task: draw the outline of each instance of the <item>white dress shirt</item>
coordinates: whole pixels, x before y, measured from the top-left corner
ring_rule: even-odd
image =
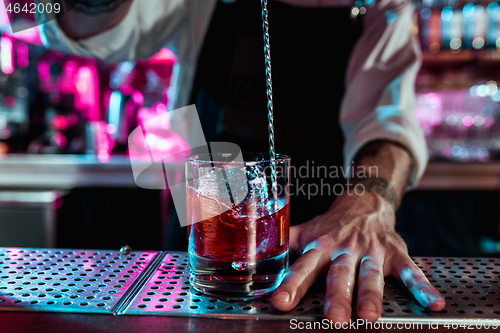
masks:
[[[415,187],[426,167],[428,156],[425,139],[414,114],[415,102],[414,84],[420,63],[420,50],[413,29],[413,6],[406,0],[365,0],[364,28],[362,35],[353,49],[346,74],[346,89],[340,112],[340,122],[345,139],[344,158],[346,170],[361,147],[370,141],[384,139],[398,143],[407,148],[415,161],[411,175],[409,188]],[[75,41],[66,36],[54,19],[38,27],[43,43],[48,47],[64,53],[72,53],[86,57],[96,57],[111,62],[148,58],[165,46],[173,51],[178,60],[172,81],[174,89],[169,93],[173,102],[168,108],[175,109],[188,105],[196,68],[196,62],[216,4],[218,0],[134,0],[128,13],[118,25],[98,35],[86,39]],[[279,0],[293,5],[314,6],[353,6],[353,1],[341,0]],[[45,22],[42,15],[38,22]]]

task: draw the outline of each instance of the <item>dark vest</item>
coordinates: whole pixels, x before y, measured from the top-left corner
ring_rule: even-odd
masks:
[[[275,122],[276,152],[291,156],[293,169],[291,207],[291,224],[298,224],[326,211],[336,198],[325,188],[346,183],[343,177],[331,177],[332,167],[340,168],[343,164],[342,152],[344,140],[339,124],[339,108],[344,92],[344,82],[347,65],[351,52],[362,31],[361,21],[351,19],[350,8],[299,8],[270,0],[268,4],[272,67]],[[193,87],[191,103],[196,104],[207,141],[228,141],[238,144],[245,152],[268,152],[265,63],[261,7],[259,0],[239,0],[231,4],[218,2],[199,57],[197,71]],[[328,168],[328,177],[324,172],[319,166]],[[315,187],[320,191],[314,195]]]
[[[351,52],[362,31],[362,22],[351,19],[350,8],[329,8],[325,9],[293,7],[276,1],[269,1],[269,16],[274,102],[276,152],[291,156],[296,177],[292,181],[291,215],[293,223],[298,223],[322,213],[330,206],[334,199],[324,184],[345,183],[343,177],[333,177],[333,166],[340,168],[343,163],[342,153],[344,140],[339,125],[339,108],[344,92],[345,73]],[[218,3],[200,55],[193,90],[193,100],[201,117],[207,141],[227,141],[237,143],[243,151],[268,152],[268,144],[264,50],[260,0],[239,0],[232,4]],[[327,178],[320,166],[328,167]],[[319,193],[314,196],[315,186],[319,189]]]

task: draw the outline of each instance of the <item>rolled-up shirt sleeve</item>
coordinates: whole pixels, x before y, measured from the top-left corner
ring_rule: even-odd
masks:
[[[349,171],[352,162],[359,150],[370,141],[379,140],[387,140],[400,144],[408,150],[414,161],[410,177],[409,189],[415,187],[425,170],[428,159],[428,154],[425,139],[414,113],[415,105],[415,79],[421,63],[421,55],[416,36],[412,31],[413,6],[405,0],[381,1],[371,1],[372,6],[368,5],[364,20],[364,31],[353,50],[346,74],[346,90],[341,107],[340,120],[345,139],[344,154],[345,168]]]
[[[148,58],[157,52],[182,30],[184,34],[188,32],[193,34],[193,39],[197,39],[200,34],[196,29],[203,30],[203,26],[209,17],[214,1],[200,0],[134,0],[130,9],[120,23],[110,29],[91,37],[75,41],[67,36],[55,20],[47,21],[43,14],[37,18],[38,23],[42,23],[38,28],[42,41],[46,47],[65,53],[71,53],[86,57],[96,57],[111,62],[117,62],[129,60]]]

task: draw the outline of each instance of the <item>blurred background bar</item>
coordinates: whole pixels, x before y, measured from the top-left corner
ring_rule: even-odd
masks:
[[[416,115],[425,134],[430,155],[430,163],[417,190],[407,195],[398,213],[399,230],[408,243],[411,253],[430,255],[454,255],[459,253],[466,256],[499,254],[499,225],[500,155],[500,91],[498,86],[500,81],[500,5],[495,1],[423,0],[415,2],[415,30],[418,35],[423,53],[423,63],[416,83],[417,97]]]
[[[148,60],[111,64],[50,51],[42,46],[35,29],[27,29],[13,36],[8,22],[27,28],[33,19],[23,14],[6,13],[4,2],[0,2],[0,246],[12,246],[10,234],[32,234],[16,246],[83,248],[119,248],[126,243],[139,250],[182,250],[168,247],[169,190],[145,190],[137,187],[132,172],[127,148],[129,134],[145,122],[170,110],[169,92],[177,88],[171,84],[177,65],[172,51],[164,49]],[[418,188],[406,196],[397,214],[399,231],[409,244],[410,254],[417,256],[484,256],[500,254],[500,77],[500,5],[493,1],[423,0],[415,2],[414,28],[423,50],[423,62],[417,81],[417,97],[416,116],[425,133],[431,162]],[[144,137],[149,147],[166,155],[179,151],[186,144],[177,134],[169,131],[168,117],[166,122],[156,124]],[[146,184],[153,186],[165,180],[155,172],[147,174]],[[362,1],[356,1],[352,12],[361,15],[367,11]],[[133,152],[140,158],[154,152]]]

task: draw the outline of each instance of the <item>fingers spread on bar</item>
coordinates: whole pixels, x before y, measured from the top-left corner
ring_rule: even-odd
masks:
[[[405,285],[410,291],[421,305],[433,311],[441,311],[445,306],[445,301],[440,294],[430,283],[423,273],[407,255],[399,255],[392,259],[392,265],[395,272],[394,273]]]
[[[271,298],[271,303],[277,310],[284,311],[288,311],[297,305],[300,300],[305,294],[309,288],[316,280],[325,264],[327,264],[329,260],[328,254],[322,251],[315,249],[311,249],[302,255],[289,269],[284,280],[279,287],[273,294]]]
[[[347,253],[343,253],[333,259],[327,276],[326,285],[326,289],[324,311],[325,317],[336,322],[345,322],[349,321],[351,314],[352,294],[354,289],[357,260],[357,256]]]
[[[357,285],[358,290],[357,301],[357,308],[356,313],[358,318],[373,322],[377,321],[382,312],[382,305],[384,282],[383,264],[380,259],[373,256],[366,256],[361,259],[359,270]]]

